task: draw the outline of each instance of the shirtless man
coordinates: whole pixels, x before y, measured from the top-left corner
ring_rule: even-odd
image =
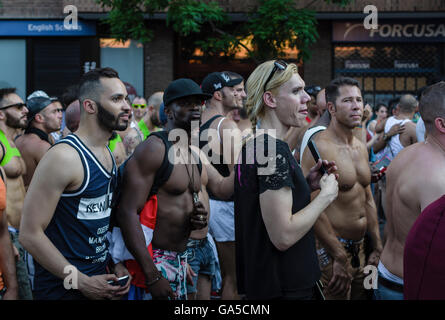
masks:
[[[15,142],[26,164],[26,174],[23,176],[25,187],[26,189],[30,183],[36,167],[43,156],[45,154],[52,144],[48,134],[59,131],[61,127],[62,117],[62,107],[61,103],[53,98],[42,97],[33,97],[27,101],[27,107],[29,111],[28,116],[28,126],[25,130],[25,134],[18,137]]]
[[[18,299],[18,287],[17,283],[15,262],[13,246],[10,237],[8,230],[8,225],[6,217],[4,213],[6,205],[6,188],[3,180],[4,178],[4,171],[2,167],[0,167],[1,178],[0,181],[0,300],[14,300]],[[0,150],[0,155],[3,153]]]
[[[212,97],[206,101],[206,107],[202,114],[200,130],[200,147],[203,152],[209,156],[210,161],[222,176],[227,177],[233,170],[235,158],[241,148],[242,137],[237,125],[234,121],[226,117],[231,110],[239,108],[238,93],[234,87],[238,85],[244,80],[241,78],[231,78],[227,72],[213,72],[206,76],[203,81],[201,86],[203,91]],[[235,246],[234,215],[234,207],[233,198],[228,201],[219,198],[210,191],[210,210],[212,214],[209,223],[209,232],[214,238],[217,246],[222,278],[222,286],[221,299],[226,300],[240,299],[237,292],[236,281]],[[228,147],[224,143],[226,133],[229,133],[235,137],[234,142]],[[216,132],[216,135],[210,136],[206,132],[209,128],[209,132]],[[225,150],[230,150],[230,154],[222,151]]]
[[[377,299],[403,300],[404,270],[404,253],[405,241],[410,230],[416,220],[424,209],[440,198],[445,194],[445,182],[443,178],[445,173],[445,124],[445,82],[441,82],[426,88],[420,100],[420,111],[428,135],[425,142],[417,143],[403,149],[391,163],[386,173],[387,189],[386,215],[387,221],[385,232],[386,241],[383,250],[378,268],[379,269],[378,288],[375,292]]]
[[[21,226],[20,241],[33,257],[35,262],[34,292],[36,299],[64,300],[91,299],[118,299],[128,292],[130,281],[121,286],[111,285],[109,281],[114,282],[129,273],[122,264],[111,265],[106,236],[110,222],[111,204],[115,187],[117,169],[114,158],[107,146],[108,140],[114,130],[124,130],[128,124],[131,109],[127,101],[127,92],[125,86],[119,78],[117,72],[110,68],[97,68],[84,74],[80,80],[79,95],[81,110],[79,127],[75,134],[71,134],[61,140],[46,153],[39,163],[26,195]]]
[[[232,80],[235,79],[241,78],[242,82],[234,86],[234,88],[237,94],[237,100],[238,108],[233,110],[228,113],[228,118],[234,121],[237,125],[243,135],[243,138],[252,133],[252,124],[247,113],[245,106],[245,101],[247,97],[245,90],[245,83],[244,78],[240,75],[234,72],[229,72],[225,72],[229,75]]]
[[[338,168],[339,180],[339,190],[338,197],[326,210],[320,217],[315,225],[315,230],[323,282],[327,299],[367,299],[363,284],[364,275],[363,267],[368,264],[377,265],[382,246],[380,239],[375,205],[370,186],[371,177],[366,146],[352,135],[354,128],[360,125],[363,111],[363,103],[360,89],[357,81],[350,78],[338,78],[333,80],[326,89],[327,108],[332,117],[331,121],[327,129],[319,133],[314,139],[322,158],[335,162]],[[302,164],[303,171],[306,175],[315,163],[309,150],[305,149]],[[363,241],[367,231],[372,239],[373,250],[366,262]]]
[[[137,147],[131,158],[127,161],[123,178],[122,192],[116,215],[117,222],[121,229],[127,247],[142,269],[145,279],[145,284],[154,299],[185,299],[186,292],[185,281],[186,275],[185,252],[191,231],[206,228],[202,232],[207,233],[208,198],[206,189],[207,181],[214,191],[223,185],[227,188],[224,194],[229,197],[233,190],[233,174],[231,180],[212,179],[212,171],[207,171],[205,165],[199,164],[196,153],[191,154],[190,149],[192,121],[199,121],[202,102],[210,96],[203,93],[198,85],[190,79],[179,79],[172,82],[167,88],[163,98],[168,119],[165,130],[153,133]],[[149,253],[139,216],[154,197],[157,204],[156,221],[152,240],[153,258]],[[173,139],[177,138],[177,133],[182,135],[179,140],[169,141],[169,135],[173,135]],[[195,159],[192,163],[186,159]]]
[[[16,263],[17,275],[17,279],[19,287],[19,299],[32,299],[31,287],[29,282],[27,269],[25,261],[25,252],[18,241],[20,224],[22,213],[23,204],[26,192],[24,184],[23,177],[26,173],[26,165],[21,155],[14,142],[18,129],[23,130],[27,125],[27,118],[28,110],[25,103],[16,93],[15,88],[0,89],[0,145],[3,150],[4,154],[1,160],[0,165],[4,168],[6,177],[5,181],[8,189],[6,201],[6,214],[12,242],[19,251],[20,256]]]

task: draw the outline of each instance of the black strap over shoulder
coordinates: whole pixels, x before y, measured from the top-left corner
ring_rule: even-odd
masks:
[[[164,131],[157,131],[159,132],[154,132],[146,139],[148,139],[152,136],[156,136],[162,140],[165,146],[165,150],[164,157],[163,161],[160,167],[156,173],[153,185],[150,191],[149,197],[157,193],[159,189],[169,178],[173,170],[174,166],[168,159],[168,153],[173,144],[168,139],[168,132]],[[198,168],[200,175],[202,171],[202,163],[200,157],[192,151],[191,152],[194,158],[198,160]]]
[[[160,138],[163,142],[165,146],[165,151],[163,161],[160,167],[156,173],[154,181],[152,187],[150,191],[149,197],[157,193],[159,189],[169,178],[173,170],[173,164],[171,164],[168,158],[168,154],[169,150],[172,145],[171,141],[168,140],[168,131],[158,131],[156,132],[152,132],[147,139],[153,136]]]

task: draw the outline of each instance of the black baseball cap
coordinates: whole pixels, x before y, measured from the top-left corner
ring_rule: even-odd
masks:
[[[242,82],[243,80],[242,78],[238,78],[232,79],[230,77],[227,73],[223,72],[213,72],[206,76],[203,81],[201,87],[203,92],[212,95],[216,91],[220,90],[224,87],[232,87]]]
[[[202,98],[202,100],[208,100],[212,96],[203,92],[198,84],[190,79],[182,78],[172,81],[164,92],[163,99],[164,105],[167,106],[175,100],[186,97],[195,96]]]

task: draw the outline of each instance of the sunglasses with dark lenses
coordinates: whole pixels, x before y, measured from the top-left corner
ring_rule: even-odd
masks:
[[[139,109],[144,109],[146,106],[146,104],[132,104],[132,107],[136,109],[141,108]]]
[[[310,87],[306,87],[305,90],[309,95],[314,95],[319,94],[317,93],[321,91],[321,87],[317,86],[308,86]]]
[[[266,91],[266,87],[269,81],[270,81],[277,70],[284,71],[287,67],[288,64],[285,61],[281,60],[277,60],[274,62],[274,66],[271,72],[264,85],[263,90],[265,93]]]
[[[21,108],[26,107],[26,104],[24,103],[16,103],[14,104],[8,105],[0,108],[1,109],[5,109],[13,107],[17,107],[19,109],[23,109]]]

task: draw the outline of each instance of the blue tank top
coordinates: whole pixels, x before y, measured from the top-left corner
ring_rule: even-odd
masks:
[[[117,171],[114,157],[108,147],[107,147],[113,162],[113,168],[111,174],[106,170],[93,154],[76,135],[72,134],[61,140],[57,144],[64,143],[69,145],[77,151],[81,159],[84,171],[84,180],[78,190],[63,193],[58,203],[54,214],[45,232],[49,239],[67,260],[81,272],[89,276],[102,274],[106,273],[106,269],[110,256],[108,250],[109,244],[106,235],[109,228],[112,196],[115,188]],[[56,277],[35,262],[35,278],[34,282],[37,299],[58,299],[68,293],[63,284],[63,280]]]

